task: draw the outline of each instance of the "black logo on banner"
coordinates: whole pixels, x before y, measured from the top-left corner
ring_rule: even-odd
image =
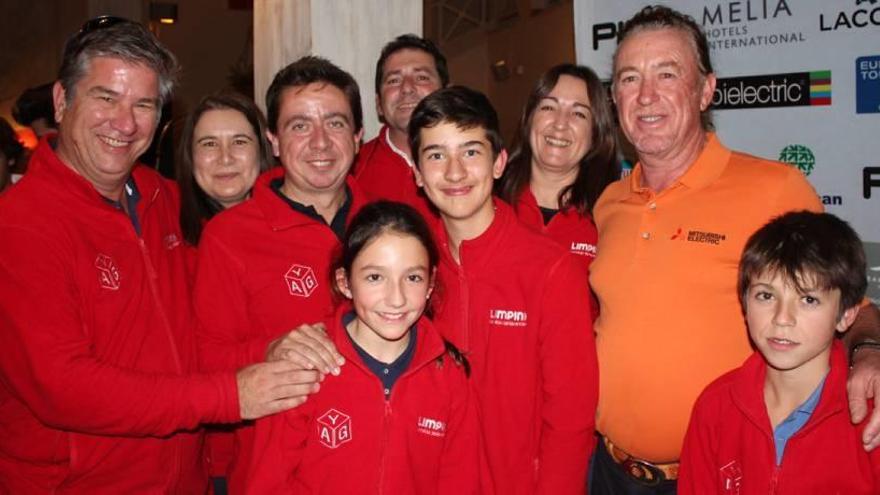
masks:
[[[729,109],[762,108],[798,106],[831,105],[831,71],[807,72],[718,78],[712,102],[713,108],[718,110]]]

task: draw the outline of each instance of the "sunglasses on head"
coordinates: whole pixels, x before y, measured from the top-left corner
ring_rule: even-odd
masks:
[[[129,22],[133,22],[128,19],[121,17],[109,15],[104,15],[87,20],[83,25],[82,25],[78,33],[79,37],[86,34],[122,23]]]

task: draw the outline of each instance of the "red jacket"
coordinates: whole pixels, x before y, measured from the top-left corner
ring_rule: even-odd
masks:
[[[444,336],[465,352],[471,363],[488,463],[481,474],[485,493],[513,494],[538,493],[556,494],[583,493],[588,459],[595,441],[593,434],[598,388],[597,362],[592,327],[587,275],[577,260],[550,240],[521,224],[508,204],[496,200],[495,218],[487,231],[475,239],[461,242],[460,265],[451,258],[444,228],[436,229],[441,256],[435,324]]]
[[[382,383],[363,363],[341,323],[342,311],[326,324],[338,350],[347,359],[340,376],[329,376],[321,383],[321,390],[298,408],[257,421],[254,453],[248,475],[247,492],[257,494],[297,493],[419,495],[442,494],[463,495],[477,493],[479,455],[477,417],[463,368],[446,355],[443,342],[428,320],[423,318],[418,321],[415,353],[407,370],[398,378],[387,401],[384,396]]]
[[[271,341],[302,324],[323,321],[333,312],[330,270],[331,259],[340,247],[340,242],[329,226],[292,209],[269,185],[272,180],[283,177],[284,170],[279,167],[261,174],[254,187],[251,199],[218,214],[207,224],[200,239],[198,265],[193,299],[199,320],[199,347],[202,367],[209,371],[232,370],[264,360],[267,347]],[[247,466],[246,457],[252,443],[252,427],[236,428],[237,441],[230,478],[233,493],[239,493]],[[349,219],[365,204],[366,198],[356,183],[349,177],[348,184],[353,196]]]
[[[0,199],[0,340],[0,493],[202,493],[207,484],[200,451],[202,438],[196,430],[200,422],[228,422],[240,420],[234,374],[191,375],[196,366],[196,348],[176,194],[172,186],[147,167],[135,167],[132,175],[142,198],[136,207],[143,233],[138,237],[127,215],[108,204],[88,182],[60,161],[45,139],[32,157],[27,177]]]
[[[575,209],[570,207],[562,209],[555,215],[547,225],[544,224],[542,213],[532,192],[527,186],[514,205],[515,212],[520,221],[554,240],[567,250],[576,255],[588,267],[595,258],[598,239],[598,232],[591,216],[578,213]]]
[[[519,220],[523,223],[535,229],[559,243],[563,248],[576,255],[587,270],[597,254],[598,232],[591,216],[578,213],[576,209],[570,207],[562,209],[545,226],[542,213],[533,194],[527,186],[514,205],[514,209]],[[599,309],[597,300],[591,294],[592,313],[594,321],[598,315]]]
[[[353,170],[353,175],[363,189],[373,198],[397,201],[410,205],[420,212],[429,223],[435,222],[438,218],[436,210],[416,183],[412,167],[404,157],[390,147],[387,141],[388,126],[383,126],[377,137],[362,146],[359,152]]]
[[[695,404],[683,449],[678,487],[680,494],[718,494],[731,495],[768,494],[839,494],[851,495],[880,493],[880,451],[864,452],[860,438],[866,421],[857,427],[851,424],[846,395],[847,361],[842,345],[836,341],[832,347],[831,368],[817,406],[807,423],[787,441],[780,466],[776,467],[776,456],[771,426],[763,396],[766,366],[762,356],[756,352],[739,368],[724,375],[708,386]]]

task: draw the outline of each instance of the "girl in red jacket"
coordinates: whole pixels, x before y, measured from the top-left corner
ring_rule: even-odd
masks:
[[[248,493],[392,493],[396,494],[475,493],[477,489],[478,449],[477,422],[466,374],[467,364],[457,351],[443,340],[423,315],[432,290],[438,255],[426,223],[413,208],[400,203],[382,201],[365,206],[353,219],[343,241],[342,252],[335,271],[335,287],[351,304],[341,306],[332,320],[326,323],[329,335],[348,363],[339,376],[327,375],[319,392],[298,408],[257,422],[253,455],[248,477]]]

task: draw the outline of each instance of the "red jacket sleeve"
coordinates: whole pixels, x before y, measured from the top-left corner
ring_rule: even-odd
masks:
[[[273,415],[256,421],[253,448],[246,483],[248,494],[260,494],[289,493],[294,485],[296,471],[300,464],[308,436],[309,416],[302,406],[293,410]]]
[[[454,395],[446,440],[442,456],[442,463],[439,470],[437,493],[462,495],[475,494],[479,492],[479,468],[480,456],[479,429],[475,398],[469,381],[464,375],[463,370],[454,369],[449,371],[460,376],[453,387]],[[449,365],[455,366],[450,358]]]
[[[194,287],[193,302],[199,322],[198,333],[199,356],[202,369],[209,371],[234,370],[264,360],[267,347],[274,338],[262,335],[254,329],[247,309],[248,299],[244,289],[244,265],[229,252],[222,240],[211,234],[210,225],[204,233],[199,244],[198,264]]]
[[[595,416],[598,398],[598,369],[588,282],[586,272],[570,254],[566,254],[548,273],[543,297],[540,336],[540,356],[542,383],[541,430],[540,437],[538,494],[566,494],[583,493],[586,482],[586,470],[594,445]]]
[[[194,375],[149,372],[123,368],[96,357],[88,329],[84,322],[79,291],[69,254],[54,241],[30,230],[10,228],[2,230],[0,248],[0,379],[13,396],[28,406],[36,418],[49,427],[96,435],[164,436],[179,430],[195,428],[200,422],[232,422],[240,419],[235,376],[231,373]]]
[[[698,495],[717,492],[717,486],[714,476],[713,450],[712,448],[714,435],[707,409],[708,405],[704,394],[695,404],[683,445],[681,457],[678,484],[678,493],[682,495]]]

